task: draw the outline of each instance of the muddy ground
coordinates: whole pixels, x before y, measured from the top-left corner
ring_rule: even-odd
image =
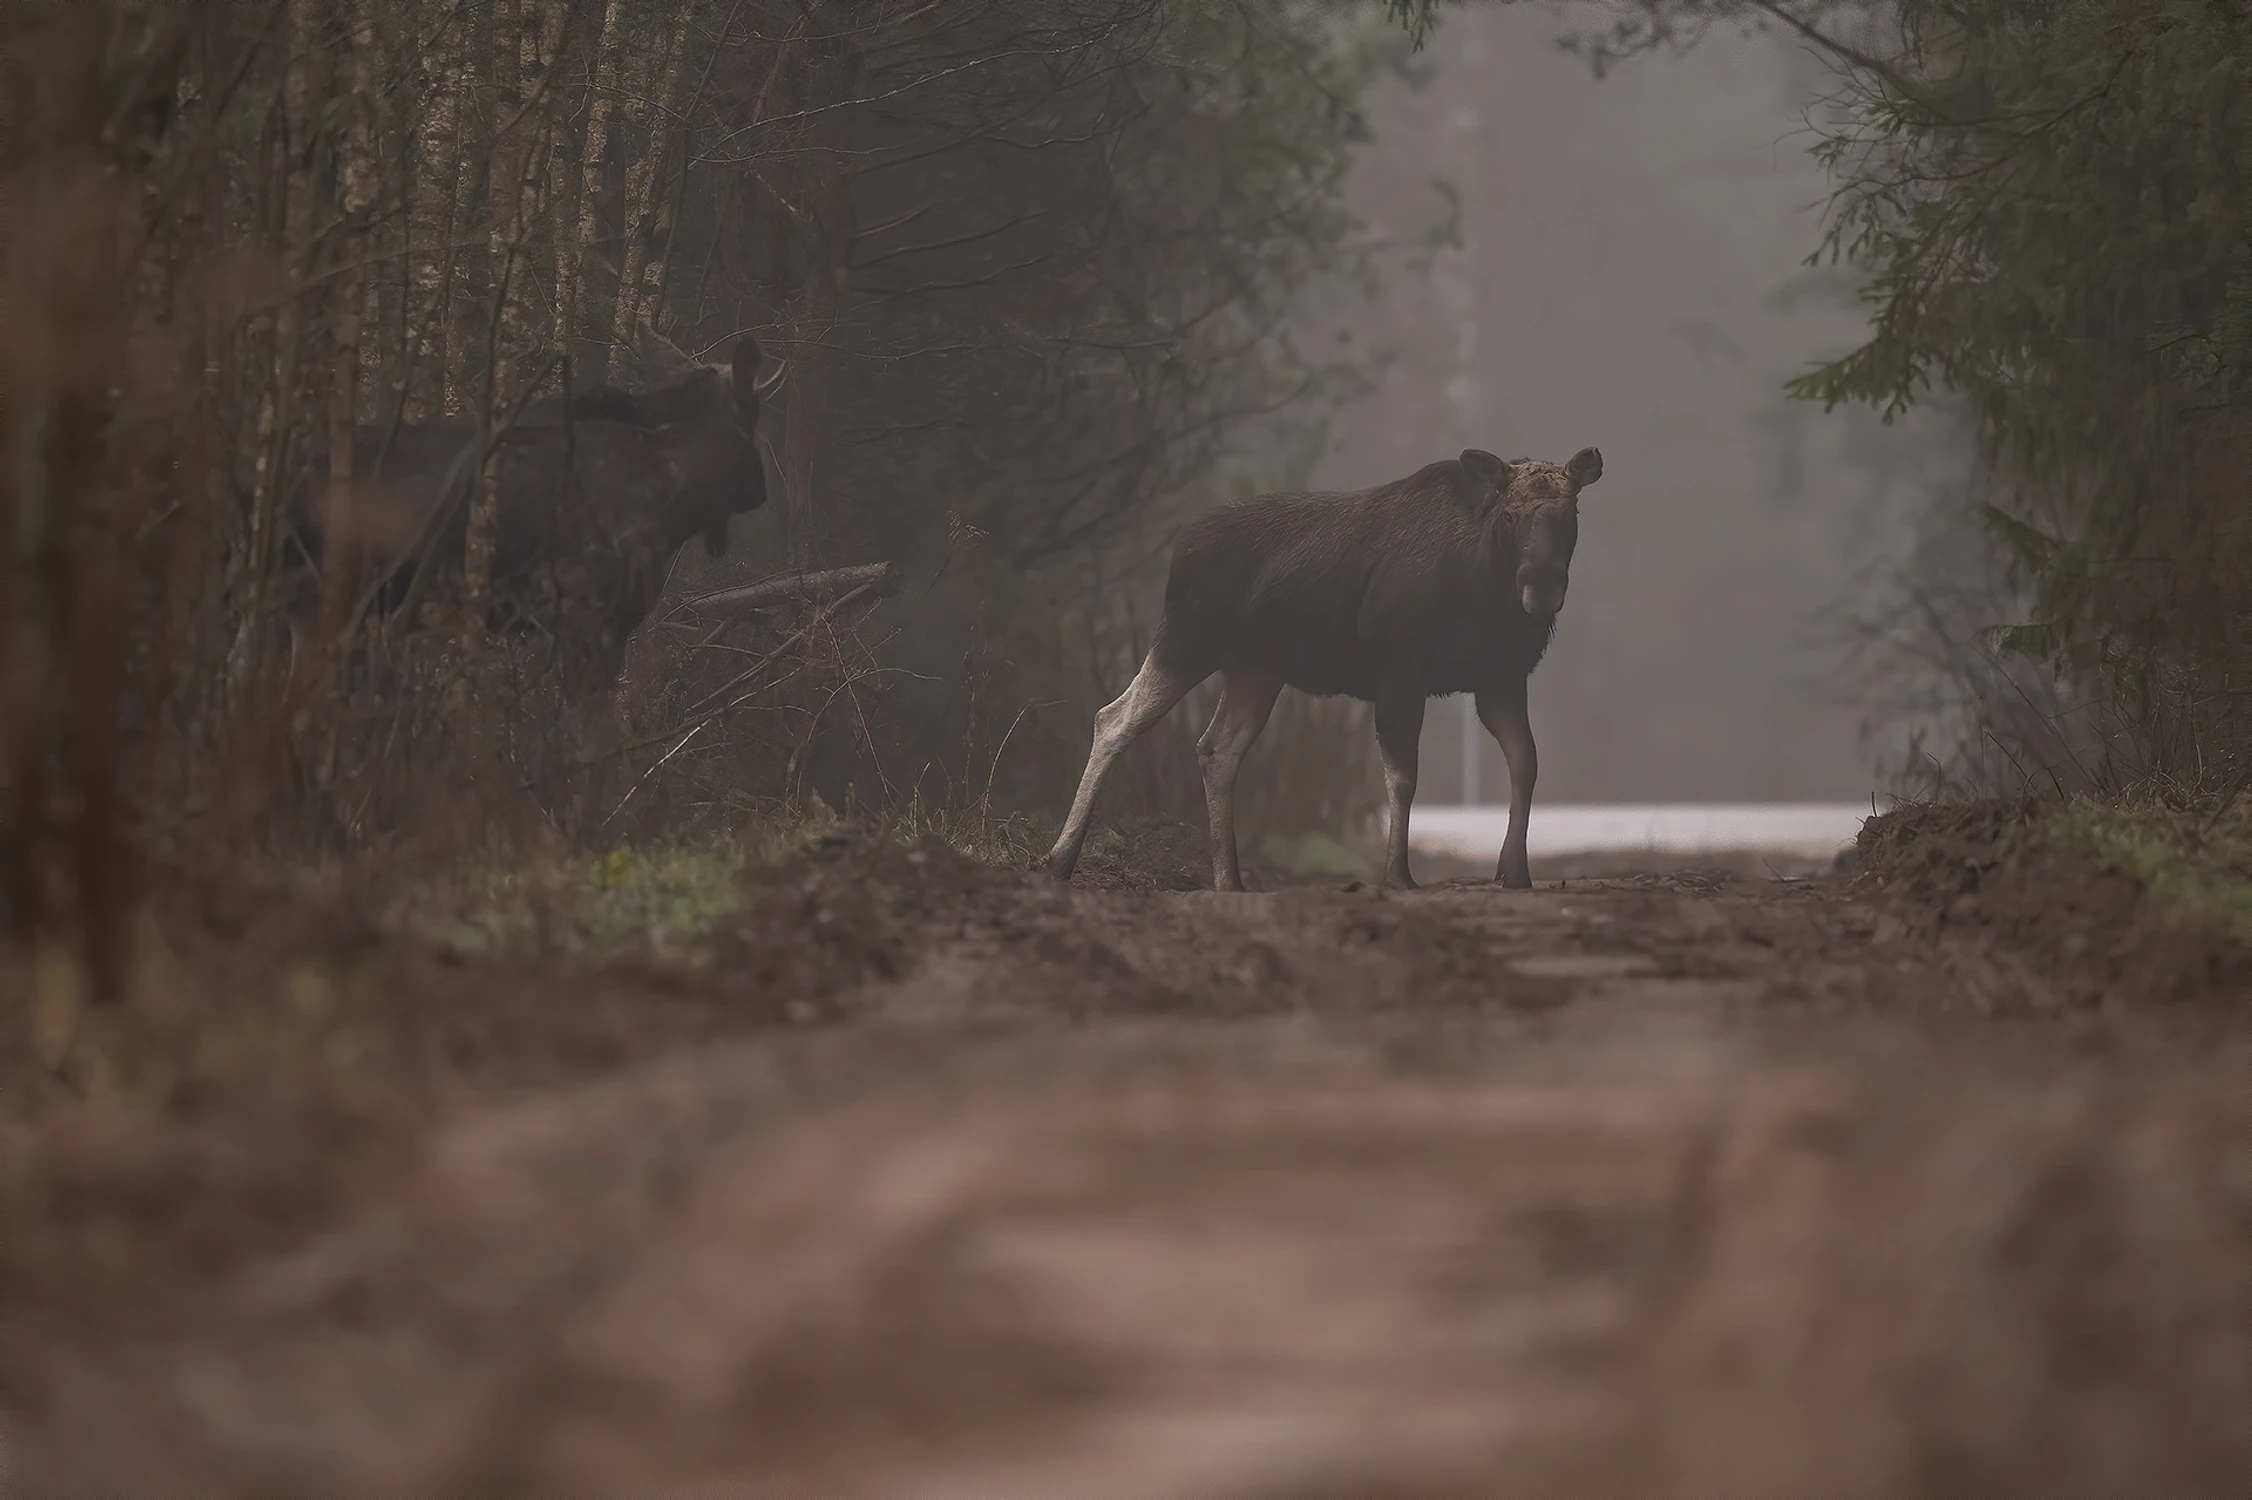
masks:
[[[1403,895],[1330,885],[1233,896],[1191,889],[1199,847],[1093,869],[1070,890],[926,849],[837,841],[752,884],[712,973],[510,971],[390,950],[344,921],[176,915],[147,939],[183,987],[219,973],[233,1005],[312,1016],[335,1066],[318,1087],[277,1064],[180,1067],[161,1108],[93,1102],[15,1126],[0,1355],[0,1478],[10,1495],[570,1495],[1223,1500],[1541,1495],[2224,1495],[2252,1481],[2252,1019],[2227,986],[2158,1006],[2036,941],[1843,876],[1789,882],[1717,870],[1569,881],[1520,894],[1466,881]],[[211,1023],[180,1024],[181,1048],[213,1047]]]

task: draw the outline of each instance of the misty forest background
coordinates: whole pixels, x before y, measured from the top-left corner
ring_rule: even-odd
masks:
[[[1264,487],[1378,482],[1466,444],[1554,456],[1596,442],[1609,461],[1556,656],[1536,681],[1549,789],[1568,795],[1849,795],[1869,761],[1903,791],[2233,798],[2248,780],[2252,544],[2252,96],[2245,8],[2181,0],[1618,0],[1563,9],[1367,0],[12,0],[0,9],[0,758],[9,925],[76,913],[95,936],[132,882],[130,858],[308,860],[702,837],[829,806],[1025,850],[1069,794],[1095,707],[1118,689],[1149,635],[1170,533],[1194,510]],[[538,634],[486,635],[477,492],[461,589],[418,620],[360,622],[293,592],[287,481],[318,451],[349,488],[348,428],[458,418],[491,428],[535,394],[641,380],[632,348],[643,320],[700,355],[749,330],[791,370],[763,421],[771,494],[716,562],[690,547],[614,689]],[[1788,190],[1712,188],[1704,254],[1762,228],[1757,277],[1668,283],[1636,196],[1681,203],[1682,160],[1620,172],[1616,145],[1681,136],[1649,101],[1661,76],[1755,101]],[[1253,848],[1365,820],[1379,785],[1361,709],[1288,697],[1244,781]],[[720,583],[882,560],[899,590],[712,621],[687,601]],[[1114,816],[1178,816],[1195,808],[1194,704],[1124,765]],[[1753,427],[1725,428],[1700,401],[1730,381],[1769,392]]]

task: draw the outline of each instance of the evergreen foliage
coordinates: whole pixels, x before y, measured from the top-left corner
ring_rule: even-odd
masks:
[[[1995,643],[2099,692],[2136,743],[2126,748],[2143,771],[2192,782],[2235,763],[2249,724],[2240,706],[2252,664],[2252,514],[2246,503],[2252,393],[2252,97],[2245,91],[2252,50],[2245,7],[2184,0],[2080,0],[2044,5],[1908,0],[1885,17],[1883,53],[1837,45],[1845,85],[1820,154],[1839,189],[1824,251],[1863,271],[1871,334],[1859,348],[1793,382],[1793,394],[1827,404],[1862,400],[1894,415],[1942,388],[1965,401],[1993,468],[1985,510],[1991,534],[2031,593],[2031,621],[1996,629]]]
[[[2204,0],[1612,0],[1577,48],[1598,67],[1641,51],[1692,46],[1715,26],[1763,29],[1809,47],[1836,66],[1836,88],[1817,110],[1818,154],[1836,189],[1825,237],[1809,263],[1841,262],[1860,272],[1870,325],[1860,346],[1790,382],[1790,395],[1823,403],[1866,402],[1890,419],[1942,395],[1969,414],[1987,463],[1958,503],[1975,505],[2028,617],[1986,624],[1989,649],[2060,685],[2091,711],[2080,728],[2048,727],[2051,746],[2090,740],[2107,771],[2081,780],[2241,786],[2252,773],[2252,466],[2252,7]],[[1419,39],[1443,14],[1439,0],[1387,0],[1389,13]]]

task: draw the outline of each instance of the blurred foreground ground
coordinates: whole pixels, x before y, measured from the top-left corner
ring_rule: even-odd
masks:
[[[0,1470],[9,1494],[567,1495],[1265,1500],[1394,1496],[2243,1494],[2252,1463],[2252,1024],[2227,972],[2169,1005],[2142,1004],[2131,972],[2044,958],[2041,920],[2097,933],[2135,898],[2093,876],[1971,908],[1910,903],[1861,883],[1676,871],[1510,893],[1467,882],[1400,896],[1332,885],[1233,896],[1181,889],[1202,850],[1135,870],[1099,864],[1072,890],[925,849],[836,840],[754,881],[709,972],[479,968],[272,916],[177,918],[148,940],[213,1005],[320,1014],[356,1048],[320,1084],[188,1070],[159,1106],[127,1087],[18,1129],[0,1378]]]

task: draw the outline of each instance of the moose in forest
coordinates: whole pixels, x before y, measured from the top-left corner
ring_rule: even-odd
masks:
[[[644,324],[640,349],[650,388],[633,393],[614,387],[529,403],[494,434],[499,476],[490,584],[490,626],[534,625],[554,631],[568,618],[583,632],[599,665],[614,678],[629,638],[654,607],[674,554],[698,536],[711,556],[725,553],[729,518],[764,504],[767,481],[756,436],[761,401],[780,386],[787,364],[759,379],[760,347],[750,334],[739,337],[726,364],[697,363]],[[315,570],[348,550],[360,561],[354,617],[370,609],[401,614],[411,629],[421,605],[459,582],[471,495],[483,450],[476,424],[451,422],[362,427],[355,437],[354,484],[346,495],[329,494],[326,453],[310,455],[312,479],[297,488],[292,518],[296,546]]]
[[[1284,687],[1372,702],[1389,803],[1386,883],[1410,890],[1408,826],[1426,698],[1468,692],[1510,765],[1510,818],[1495,877],[1507,888],[1531,886],[1525,836],[1537,769],[1526,684],[1553,636],[1577,539],[1578,494],[1602,475],[1602,456],[1590,446],[1561,465],[1470,449],[1393,483],[1347,493],[1269,494],[1219,506],[1186,526],[1173,549],[1161,622],[1147,657],[1126,692],[1098,712],[1091,751],[1068,817],[1046,864],[1051,874],[1067,879],[1075,868],[1102,782],[1123,749],[1216,671],[1223,677],[1222,700],[1198,743],[1209,818],[1216,889],[1242,891],[1233,813],[1234,779]]]

